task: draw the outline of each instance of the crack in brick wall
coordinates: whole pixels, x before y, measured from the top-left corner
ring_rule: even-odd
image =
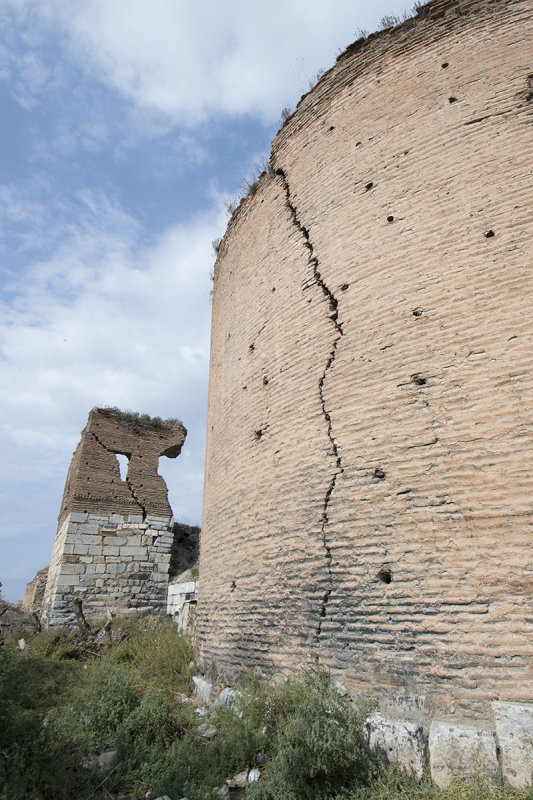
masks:
[[[146,508],[136,495],[135,490],[131,481],[126,474],[125,480],[121,481],[126,484],[129,490],[134,501],[139,507],[142,512],[143,523],[146,518],[147,514]],[[118,454],[115,451],[107,447],[94,431],[90,434],[95,441],[107,451],[115,456]]]
[[[333,437],[331,414],[327,409],[324,388],[326,378],[334,363],[338,345],[343,335],[342,325],[338,318],[338,301],[331,289],[325,283],[320,272],[318,259],[315,253],[308,230],[301,221],[296,208],[291,199],[290,187],[286,175],[282,169],[278,169],[277,173],[282,179],[286,197],[286,203],[292,217],[295,226],[301,234],[304,240],[304,245],[308,251],[308,262],[312,269],[315,282],[320,288],[327,300],[329,309],[328,318],[333,325],[336,335],[332,343],[331,349],[323,371],[318,382],[318,390],[322,412],[327,425],[327,433],[335,463],[335,470],[332,475],[324,497],[321,520],[321,526],[322,544],[324,548],[329,587],[323,595],[315,636],[316,643],[320,645],[320,639],[323,619],[326,618],[328,601],[334,589],[331,565],[332,556],[327,532],[328,520],[328,508],[339,475],[343,472],[342,461],[334,435]]]

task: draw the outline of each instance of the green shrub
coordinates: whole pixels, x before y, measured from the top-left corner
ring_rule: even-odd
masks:
[[[374,762],[362,733],[362,724],[365,711],[355,709],[342,699],[331,685],[326,674],[317,670],[298,680],[294,680],[271,690],[254,702],[256,714],[259,706],[263,703],[263,713],[270,741],[271,760],[266,771],[267,781],[249,785],[246,796],[263,800],[286,800],[290,798],[301,800],[315,800],[327,798],[361,785],[367,786],[373,774]]]
[[[93,671],[87,692],[82,695],[74,706],[72,711],[74,719],[78,721],[81,732],[85,734],[88,745],[92,748],[100,750],[116,746],[120,739],[121,726],[139,702],[138,697],[132,682],[123,671],[104,662],[99,664]]]
[[[175,623],[168,617],[148,617],[140,621],[122,621],[115,623],[129,632],[124,640],[108,650],[103,656],[105,662],[119,665],[130,677],[140,692],[154,689],[162,693],[168,699],[178,699],[178,695],[189,692],[189,684],[194,666],[194,650],[189,639],[177,632]]]

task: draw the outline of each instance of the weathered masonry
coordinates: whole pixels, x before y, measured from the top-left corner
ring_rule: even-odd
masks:
[[[167,424],[159,422],[143,425],[137,420],[112,409],[94,409],[90,414],[68,473],[42,607],[42,621],[46,624],[66,623],[73,618],[72,599],[76,595],[83,600],[83,608],[88,616],[101,615],[107,609],[115,613],[144,609],[165,612],[169,568],[174,532],[172,513],[168,502],[166,483],[157,473],[159,456],[178,457],[187,432],[180,423]],[[122,480],[117,454],[128,458],[127,476]]]
[[[350,692],[376,695],[382,720],[373,719],[371,736],[400,741],[400,727],[421,761],[429,738],[433,773],[439,780],[439,755],[453,740],[468,772],[475,760],[516,786],[533,779],[532,592],[533,587],[531,429],[533,403],[531,307],[531,128],[533,105],[531,54],[531,1],[513,0],[450,2],[423,5],[414,21],[352,44],[303,100],[272,142],[271,169],[233,215],[221,244],[215,270],[207,450],[197,627],[204,669],[230,678],[248,667],[266,675],[318,659]],[[522,749],[519,755],[509,745],[509,729]]]

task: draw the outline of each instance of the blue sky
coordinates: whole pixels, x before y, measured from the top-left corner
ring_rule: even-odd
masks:
[[[268,153],[284,107],[293,107],[315,73],[334,64],[336,54],[357,37],[359,29],[376,30],[382,16],[403,10],[396,0],[377,0],[371,5],[351,0],[270,0],[269,4],[242,0],[185,2],[177,0],[0,0],[0,493],[0,579],[4,598],[20,600],[26,583],[49,560],[66,472],[89,411],[94,405],[110,405],[183,420],[189,434],[181,456],[175,460],[161,459],[160,470],[167,482],[175,519],[199,525],[201,512],[209,349],[211,242],[225,231],[225,206]]]

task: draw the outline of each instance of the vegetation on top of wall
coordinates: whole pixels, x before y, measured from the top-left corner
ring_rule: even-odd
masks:
[[[117,418],[121,421],[145,429],[155,428],[158,429],[169,429],[182,424],[180,420],[176,418],[163,419],[158,416],[152,417],[147,414],[141,414],[128,409],[122,410],[117,407],[106,406],[104,407],[94,407],[93,410],[109,414]]]

